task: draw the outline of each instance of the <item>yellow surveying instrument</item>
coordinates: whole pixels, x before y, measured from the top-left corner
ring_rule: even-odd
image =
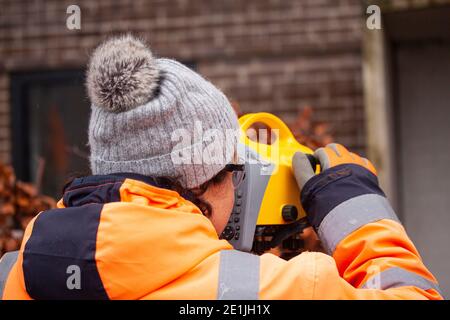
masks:
[[[312,155],[313,151],[297,141],[290,130],[282,120],[270,113],[255,113],[242,116],[239,120],[241,131],[238,153],[240,160],[244,165],[245,178],[235,192],[235,204],[227,226],[222,233],[221,237],[231,242],[235,249],[254,252],[260,254],[281,244],[288,249],[295,250],[302,248],[302,242],[299,236],[307,224],[304,211],[300,203],[300,192],[292,171],[292,159],[294,154],[299,151],[307,154],[313,168],[318,169],[317,162]],[[258,125],[265,127],[256,133],[254,127]]]

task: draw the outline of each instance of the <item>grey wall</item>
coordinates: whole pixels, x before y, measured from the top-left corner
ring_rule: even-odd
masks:
[[[396,45],[395,53],[398,96],[395,104],[397,140],[395,146],[397,150],[400,208],[402,219],[409,234],[419,250],[424,260],[438,279],[446,297],[450,299],[450,107],[450,42],[424,41],[419,42],[410,42]]]

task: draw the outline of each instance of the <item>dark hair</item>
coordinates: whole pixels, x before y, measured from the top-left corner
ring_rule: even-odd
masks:
[[[185,199],[190,201],[196,205],[201,211],[203,215],[209,218],[212,214],[212,207],[210,203],[200,198],[207,190],[211,185],[217,185],[221,183],[225,180],[227,174],[227,170],[225,168],[218,172],[215,176],[198,187],[191,189],[187,189],[181,186],[181,184],[173,178],[163,177],[152,177],[153,182],[154,180],[156,186],[175,191],[179,193]],[[75,179],[88,175],[89,174],[72,174],[69,179],[67,179],[62,189],[63,194]]]

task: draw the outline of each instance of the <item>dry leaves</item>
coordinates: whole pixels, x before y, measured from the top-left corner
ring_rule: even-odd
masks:
[[[314,119],[314,114],[312,106],[307,106],[299,110],[298,115],[295,121],[288,125],[292,131],[296,139],[302,144],[314,150],[321,147],[333,142],[333,138],[331,133],[331,129],[329,124],[323,122],[319,122]]]
[[[24,230],[33,217],[41,211],[56,207],[56,203],[54,199],[46,196],[40,195],[37,190],[32,184],[26,183],[16,180],[15,174],[11,166],[0,164],[0,253],[15,250],[19,248],[23,235]]]

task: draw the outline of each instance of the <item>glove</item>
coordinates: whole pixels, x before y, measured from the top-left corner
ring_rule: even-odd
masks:
[[[334,143],[328,145],[324,148],[320,148],[315,151],[314,155],[319,161],[321,166],[322,172],[330,168],[343,164],[356,164],[362,166],[370,171],[376,176],[376,169],[369,160],[349,151],[344,146]],[[292,165],[295,177],[301,191],[302,190],[307,181],[313,177],[315,173],[307,157],[304,153],[298,152],[294,154]]]

